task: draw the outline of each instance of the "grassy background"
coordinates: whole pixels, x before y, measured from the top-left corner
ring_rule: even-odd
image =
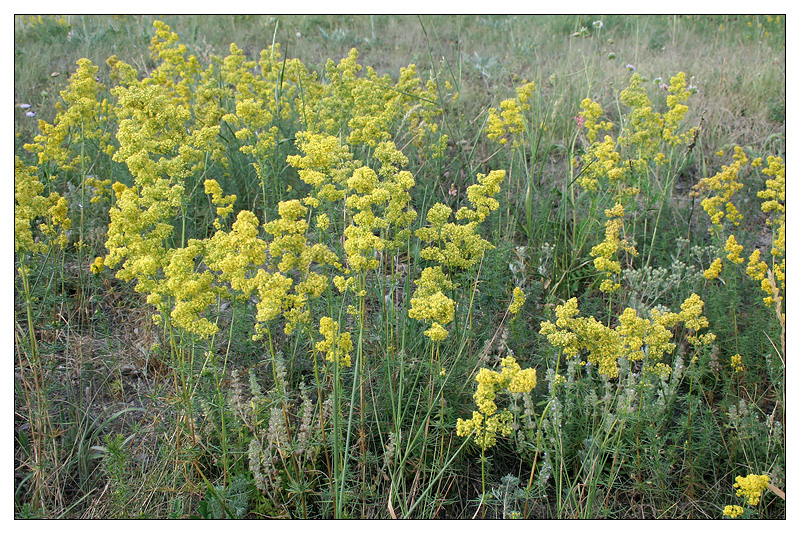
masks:
[[[536,232],[525,232],[520,223],[525,184],[519,170],[510,173],[499,216],[492,220],[484,236],[498,247],[484,262],[470,356],[463,367],[473,369],[485,363],[480,349],[493,335],[514,281],[509,265],[518,265],[531,289],[525,320],[511,324],[503,342],[540,369],[540,384],[552,351],[537,333],[539,322],[552,318],[553,307],[571,296],[587,297],[580,307],[585,316],[605,313],[587,258],[602,229],[591,213],[576,211],[573,219],[554,212],[568,202],[559,189],[568,171],[568,154],[582,98],[602,102],[610,121],[620,121],[623,111],[617,95],[630,81],[630,65],[651,82],[684,71],[696,91],[685,123],[704,126],[691,162],[682,171],[675,191],[674,212],[685,218],[657,233],[654,265],[669,265],[676,237],[691,234],[697,247],[711,245],[700,208],[690,212],[689,188],[700,180],[717,172],[737,144],[752,156],[785,155],[786,81],[785,18],[758,16],[261,16],[180,16],[15,16],[15,104],[31,104],[36,119],[15,108],[15,155],[31,160],[22,146],[38,133],[37,119],[54,120],[56,103],[78,58],[87,58],[100,67],[98,78],[109,84],[105,59],[114,54],[144,75],[156,67],[149,50],[154,20],[164,20],[204,66],[212,56],[226,56],[233,41],[252,59],[275,41],[284,53],[321,72],[329,57],[337,62],[356,46],[360,63],[396,78],[401,68],[414,63],[423,77],[451,83],[460,96],[445,109],[454,154],[470,156],[449,158],[436,173],[427,168],[416,178],[426,193],[415,200],[425,206],[446,197],[452,183],[462,190],[478,172],[507,167],[508,159],[482,133],[489,109],[510,98],[524,81],[536,81],[536,115],[547,128],[538,162]],[[59,379],[47,388],[61,433],[47,466],[55,504],[45,510],[33,508],[26,499],[31,474],[23,436],[28,435],[35,418],[19,406],[15,412],[15,512],[20,516],[110,517],[140,514],[144,517],[211,516],[215,496],[198,476],[187,472],[188,461],[176,447],[182,430],[172,419],[182,408],[168,382],[151,381],[149,389],[140,390],[142,372],[170,375],[170,359],[143,299],[110,277],[86,290],[74,281],[82,267],[71,256],[59,267],[60,293],[46,284],[42,302],[63,313],[63,321],[42,322],[40,341],[53,356],[51,374]],[[730,502],[730,480],[751,458],[771,455],[771,449],[738,453],[734,444],[725,463],[711,457],[722,451],[719,425],[736,396],[748,397],[767,414],[783,381],[775,358],[765,356],[740,384],[704,384],[712,394],[725,391],[727,396],[695,419],[699,443],[709,444],[695,465],[680,456],[681,449],[655,427],[648,439],[664,455],[653,454],[650,480],[609,484],[607,501],[598,509],[561,499],[560,488],[544,485],[543,495],[559,496],[531,512],[536,517],[574,517],[582,513],[620,517],[719,517],[719,507]],[[763,332],[776,333],[756,290],[741,281],[738,286],[715,286],[705,310],[719,339],[720,362],[739,350],[762,357],[773,350]],[[421,517],[471,517],[482,477],[473,446],[443,478],[460,490],[424,502],[416,513]],[[490,462],[490,483],[496,492],[489,514],[506,518],[505,500],[517,500],[527,476],[511,445],[501,445]],[[234,368],[262,373],[258,345],[249,342],[248,324],[225,333]],[[574,418],[564,426],[574,448],[564,451],[564,461],[580,467],[586,429],[602,426],[595,411],[587,415],[572,407]],[[447,397],[464,403],[447,409],[448,418],[469,415],[472,383],[452,385]],[[369,517],[386,517],[385,488],[379,480],[359,511]],[[756,201],[744,211],[752,242],[767,239]],[[214,471],[219,428],[210,428],[199,461]],[[288,379],[292,386],[311,375],[310,363],[292,353]],[[682,390],[687,403],[664,426],[691,427],[687,417],[698,398]],[[682,478],[688,469],[702,470],[699,479],[719,481],[693,493]],[[229,480],[214,479],[210,485],[226,492],[231,503],[242,490]],[[94,254],[103,254],[104,233],[101,224],[87,238]],[[14,403],[21,406],[26,392],[19,369]],[[753,197],[763,184],[750,175],[745,196]],[[741,437],[757,428],[760,420],[743,418]],[[591,384],[574,395],[578,403],[589,403]],[[537,277],[535,270],[548,262],[555,278]],[[424,347],[420,335],[406,347],[410,354]],[[544,242],[557,243],[553,259],[545,254]],[[243,467],[247,450],[230,453]],[[413,370],[425,367],[423,358],[409,362]],[[580,245],[565,239],[568,232],[583,239]],[[765,514],[778,518],[783,512],[778,505]],[[385,409],[389,400],[380,398],[374,405]],[[690,261],[701,264],[701,249]],[[381,339],[369,339],[376,351]],[[379,454],[388,445],[374,444]],[[515,471],[517,480],[503,476]]]

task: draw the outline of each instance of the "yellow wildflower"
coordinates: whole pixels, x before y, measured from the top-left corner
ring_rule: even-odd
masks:
[[[665,354],[673,352],[675,348],[669,328],[673,328],[678,322],[683,322],[688,329],[697,330],[708,326],[708,320],[701,315],[704,302],[694,293],[681,304],[681,314],[670,313],[662,314],[656,311],[651,312],[649,319],[638,317],[636,311],[628,308],[619,316],[619,325],[615,328],[610,328],[592,317],[578,317],[579,311],[576,298],[571,299],[555,309],[556,319],[555,323],[548,321],[541,323],[540,334],[546,336],[550,344],[561,349],[568,358],[575,358],[585,350],[589,362],[597,366],[600,374],[613,378],[619,375],[618,359],[624,357],[631,361],[643,360],[645,349],[650,362],[657,362]],[[713,342],[712,333],[706,337],[693,335],[699,344]],[[653,369],[663,374],[663,368]]]
[[[713,227],[708,229],[712,234],[715,227],[721,229],[723,216],[736,226],[743,217],[730,200],[737,191],[743,187],[743,183],[738,181],[739,170],[747,163],[747,158],[741,148],[737,146],[734,150],[734,163],[729,166],[723,166],[722,171],[712,177],[704,178],[694,187],[695,192],[708,191],[717,193],[701,201],[701,205],[710,217]]]
[[[103,257],[96,257],[94,261],[90,267],[90,272],[94,274],[99,274],[103,272],[104,266],[104,262]]]
[[[526,297],[524,293],[519,287],[514,287],[512,301],[509,307],[509,312],[514,315],[518,313],[521,309],[525,303]]]
[[[703,272],[703,275],[706,279],[711,280],[716,279],[719,275],[721,271],[722,267],[722,259],[716,258],[709,268]]]
[[[745,497],[748,505],[755,506],[759,503],[762,493],[768,487],[770,480],[768,475],[763,474],[761,475],[750,474],[745,477],[737,476],[735,480],[734,488],[737,488],[737,496]]]
[[[475,441],[484,451],[496,444],[496,437],[499,433],[504,436],[510,435],[512,431],[513,414],[505,409],[499,412],[495,402],[497,393],[504,389],[512,394],[529,393],[536,385],[536,369],[522,369],[513,357],[509,356],[501,361],[502,370],[498,372],[484,368],[479,371],[475,379],[478,385],[473,396],[479,411],[473,411],[472,419],[464,420],[459,418],[456,425],[457,435],[464,437],[473,436]]]
[[[730,235],[725,245],[725,251],[728,252],[727,258],[732,262],[738,264],[742,263],[744,260],[739,256],[743,250],[743,246],[738,245],[734,236]]]
[[[727,505],[723,511],[723,515],[734,519],[738,517],[743,514],[744,510],[742,506],[736,505]]]
[[[36,177],[37,168],[25,165],[22,160],[15,156],[14,184],[15,192],[14,221],[14,252],[46,252],[47,244],[36,240],[33,231],[35,222],[50,216],[51,224],[45,224],[37,226],[49,237],[56,238],[53,242],[61,246],[66,242],[63,230],[70,228],[70,221],[66,217],[66,201],[56,193],[52,193],[48,196],[43,196],[44,184]],[[54,227],[60,224],[62,231],[58,237]]]
[[[744,372],[744,367],[742,361],[742,356],[738,353],[731,357],[731,362],[730,364],[732,368],[734,373]]]
[[[329,317],[321,317],[319,331],[325,338],[324,340],[316,343],[316,347],[317,351],[324,353],[328,361],[348,367],[351,366],[351,361],[350,354],[353,350],[353,343],[349,332],[339,334],[339,326],[338,322],[334,321]]]

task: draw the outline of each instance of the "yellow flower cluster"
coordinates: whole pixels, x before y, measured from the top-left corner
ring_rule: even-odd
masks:
[[[706,279],[711,280],[718,278],[723,266],[721,258],[716,258],[712,263],[708,269],[703,272],[703,275]]]
[[[209,336],[215,334],[218,330],[218,326],[202,315],[215,300],[217,293],[212,286],[214,279],[213,273],[209,271],[197,272],[197,262],[203,255],[204,242],[197,240],[191,240],[186,247],[171,250],[169,263],[164,267],[165,289],[173,299],[173,306],[170,316],[175,325],[201,336]]]
[[[602,130],[610,130],[614,125],[608,121],[599,121],[604,112],[600,104],[591,100],[590,98],[585,98],[581,103],[581,111],[579,115],[583,121],[583,126],[587,132],[587,137],[590,143],[594,144],[597,139],[598,133]]]
[[[499,207],[499,203],[494,197],[499,193],[501,189],[500,185],[503,181],[506,175],[506,170],[492,170],[488,175],[478,174],[477,179],[478,183],[468,186],[467,191],[467,197],[474,209],[470,209],[466,207],[460,208],[456,214],[457,220],[467,219],[471,221],[483,222],[489,215]]]
[[[156,31],[150,42],[150,57],[158,62],[158,67],[149,75],[152,82],[167,89],[172,93],[174,100],[188,109],[192,94],[192,89],[201,66],[194,55],[187,56],[187,47],[179,42],[179,36],[172,31],[168,25],[161,21],[156,20],[153,24]]]
[[[504,144],[508,143],[507,135],[514,135],[524,130],[524,121],[522,115],[521,108],[518,101],[514,99],[502,100],[499,113],[496,108],[490,108],[487,129],[487,137],[491,140]]]
[[[218,230],[221,227],[219,219],[225,217],[233,212],[233,205],[236,200],[236,195],[223,196],[222,188],[216,180],[210,179],[204,181],[204,190],[207,195],[211,195],[212,204],[216,205],[217,220],[215,220],[214,225]]]
[[[390,140],[377,143],[372,154],[381,165],[378,172],[353,160],[348,147],[341,144],[337,138],[330,135],[299,132],[297,145],[306,155],[288,156],[287,161],[296,168],[301,179],[315,188],[302,202],[313,208],[325,209],[323,203],[330,203],[345,199],[345,208],[351,223],[344,228],[344,248],[348,264],[348,278],[337,278],[337,287],[342,291],[354,286],[357,277],[363,276],[366,271],[377,268],[379,264],[376,253],[384,250],[388,247],[398,247],[410,237],[409,225],[416,219],[416,211],[409,206],[411,198],[409,191],[415,184],[412,173],[401,169],[409,161]],[[330,217],[323,212],[317,215],[317,224],[322,230],[330,224]]]
[[[678,318],[690,332],[686,339],[692,344],[696,346],[701,345],[710,345],[716,338],[715,334],[709,333],[697,335],[698,331],[709,326],[707,318],[702,315],[704,303],[697,294],[693,294],[681,304],[681,311]]]
[[[505,171],[491,171],[488,176],[479,174],[477,178],[479,183],[467,187],[467,196],[474,209],[464,206],[456,212],[456,220],[468,219],[467,224],[448,223],[452,210],[447,206],[438,202],[429,210],[426,218],[430,226],[416,230],[416,236],[424,242],[433,244],[421,250],[421,256],[426,259],[435,261],[452,269],[468,269],[480,261],[485,251],[494,247],[477,233],[478,225],[486,219],[490,213],[499,207],[499,203],[494,197],[500,190],[500,184],[505,176]]]
[[[388,75],[379,76],[374,69],[367,67],[365,76],[358,76],[363,68],[358,62],[358,53],[356,49],[352,49],[338,64],[329,59],[325,68],[328,85],[318,93],[318,98],[305,98],[299,104],[307,130],[317,133],[338,134],[349,129],[346,139],[347,143],[373,148],[382,142],[391,139],[390,126],[401,117],[408,122],[413,142],[419,147],[430,146],[432,155],[442,151],[447,136],[442,135],[434,141],[437,129],[436,116],[441,113],[441,106],[437,105],[438,95],[435,82],[431,79],[424,85],[417,75],[416,66],[412,64],[401,70],[399,81],[394,85]]]
[[[346,196],[346,181],[349,174],[353,172],[352,163],[352,155],[347,145],[342,145],[338,137],[326,134],[316,134],[309,131],[297,132],[297,147],[305,156],[295,155],[287,156],[287,161],[290,165],[298,170],[299,177],[306,183],[314,187],[314,192],[302,201],[306,204],[313,207],[318,207],[321,200],[333,202],[340,200]]]
[[[516,89],[517,95],[516,99],[507,99],[502,101],[499,108],[490,108],[486,131],[488,139],[507,145],[509,137],[513,137],[526,130],[526,121],[523,112],[530,109],[529,100],[535,88],[534,82],[530,82]],[[515,146],[521,142],[515,139],[514,144]]]
[[[119,59],[117,55],[112,55],[105,61],[110,70],[109,77],[111,81],[119,85],[130,85],[136,83],[138,80],[138,73],[135,68]]]
[[[738,181],[738,173],[747,162],[747,158],[742,149],[737,146],[734,150],[734,163],[729,166],[723,166],[722,171],[711,177],[704,178],[694,186],[695,194],[704,191],[710,191],[716,194],[702,200],[701,205],[709,216],[713,226],[709,229],[709,233],[714,233],[715,229],[721,230],[724,217],[734,225],[738,225],[742,217],[731,200],[734,194],[743,187],[743,183]]]
[[[42,195],[45,188],[36,175],[37,168],[25,165],[22,160],[15,156],[14,183],[15,193],[14,216],[14,247],[15,253],[47,252],[48,244],[39,240],[34,235],[34,225],[36,221],[43,219],[50,222],[43,222],[38,225],[38,229],[54,243],[62,247],[66,245],[66,236],[64,232],[71,227],[71,222],[67,215],[67,206],[66,199],[54,192],[46,197]]]
[[[165,23],[157,22],[150,49],[156,68],[141,80],[135,69],[112,56],[108,62],[117,106],[112,109],[95,108],[119,121],[113,160],[126,165],[134,183],[115,183],[103,266],[118,268],[117,277],[137,282],[136,287],[171,325],[206,337],[216,331],[205,312],[217,298],[256,299],[256,338],[273,331],[270,322],[282,317],[287,335],[311,320],[309,300],[319,297],[329,285],[329,274],[340,292],[357,288],[363,298],[367,270],[379,268],[379,253],[407,245],[417,213],[411,206],[411,188],[416,184],[395,141],[430,147],[430,155],[445,147],[435,119],[441,111],[435,82],[422,83],[413,64],[402,70],[398,83],[358,64],[356,49],[338,63],[328,62],[324,83],[299,61],[283,59],[276,44],[261,52],[259,62],[247,60],[243,51],[233,43],[227,58],[214,58],[205,71]],[[472,267],[492,245],[479,236],[478,227],[499,205],[497,198],[505,171],[492,171],[467,189],[468,205],[454,213],[436,206],[427,217],[431,225],[418,235],[427,244],[423,256],[440,264],[423,271],[408,315],[430,323],[426,334],[437,342],[447,336],[446,326],[454,319],[455,304],[447,295],[455,287],[449,278],[454,270]],[[224,195],[222,180],[205,179],[202,190],[196,182],[214,164],[229,169],[228,155],[234,149],[250,157],[264,196],[277,163],[279,124],[302,124],[301,132],[292,132],[298,151],[285,159],[308,187],[304,199],[279,199],[283,187],[273,189],[279,217],[261,224],[252,211],[240,211],[231,223],[237,195]],[[186,218],[203,190],[216,211],[213,236],[195,240]],[[88,63],[75,75],[75,92],[91,96],[104,88],[88,83],[94,72]],[[516,101],[522,110],[528,110],[533,84],[518,88]],[[344,239],[334,252],[319,240],[343,234]],[[108,190],[109,180],[92,181],[99,199]],[[397,135],[390,130],[402,121],[408,133]],[[332,336],[334,327],[326,321],[319,326]],[[60,215],[63,201],[53,215]]]
[[[111,179],[101,179],[92,175],[87,175],[85,179],[85,184],[93,189],[93,193],[89,203],[98,203],[107,201],[112,199],[113,194],[111,189],[112,181]]]
[[[116,277],[126,281],[137,279],[136,291],[150,295],[164,290],[159,281],[159,269],[163,269],[170,261],[170,253],[167,248],[167,241],[172,238],[174,231],[171,221],[175,213],[180,207],[183,196],[183,186],[170,184],[168,179],[158,178],[145,187],[127,187],[117,181],[113,187],[116,197],[116,204],[109,210],[110,220],[106,241],[106,248],[110,251],[104,259],[106,266],[113,268],[122,262]]]
[[[306,219],[308,209],[297,199],[278,203],[279,218],[264,224],[265,231],[273,236],[269,249],[271,260],[277,273],[270,275],[265,274],[258,278],[259,295],[263,302],[260,322],[277,317],[276,310],[282,310],[286,322],[285,331],[287,335],[291,334],[297,326],[309,322],[310,312],[307,305],[309,297],[318,298],[328,286],[328,278],[312,270],[311,265],[342,267],[337,257],[326,245],[319,243],[309,246],[307,238],[308,223]],[[292,278],[282,276],[295,269],[303,280],[296,284],[294,293],[286,293],[293,284]]]
[[[594,258],[594,266],[599,272],[604,273],[606,277],[601,284],[600,289],[604,292],[612,292],[620,287],[620,283],[614,281],[614,276],[621,273],[621,264],[615,258],[620,250],[633,256],[637,255],[636,249],[624,237],[624,220],[625,214],[623,206],[618,203],[611,209],[605,210],[605,214],[608,219],[605,224],[605,240],[592,248],[591,253]]]
[[[663,116],[663,131],[662,135],[663,139],[674,145],[681,143],[687,143],[689,139],[693,139],[695,135],[696,130],[692,128],[681,136],[675,135],[679,125],[690,108],[685,104],[688,100],[692,93],[687,88],[685,73],[679,72],[677,75],[672,77],[670,81],[669,92],[667,99],[667,105],[669,109]]]
[[[350,332],[339,333],[339,326],[338,322],[334,321],[329,317],[322,317],[320,321],[320,326],[319,331],[325,338],[324,340],[316,343],[316,350],[325,354],[328,361],[347,367],[351,367],[351,359],[350,355],[354,348]]]
[[[730,364],[732,369],[734,373],[739,373],[744,372],[744,368],[741,355],[737,353],[736,355],[731,356],[731,360]]]
[[[375,214],[373,210],[387,203],[390,198],[390,193],[380,183],[377,173],[369,167],[364,166],[355,170],[353,174],[347,181],[348,190],[354,193],[347,196],[345,206],[353,213],[352,224],[344,229],[345,241],[344,246],[350,268],[358,273],[377,268],[379,263],[375,256],[375,252],[384,250],[386,243],[379,235],[375,235],[374,230],[385,230],[388,226],[388,222]]]
[[[476,231],[478,223],[474,221],[464,224],[459,224],[448,222],[452,211],[448,206],[437,202],[427,213],[427,220],[431,226],[418,229],[415,235],[423,242],[432,244],[421,250],[421,258],[434,261],[451,269],[468,269],[479,261],[485,251],[491,249],[492,245],[481,237]]]
[[[420,251],[421,258],[439,263],[436,267],[429,267],[423,270],[417,284],[417,288],[411,300],[412,306],[409,310],[409,316],[414,319],[433,321],[432,327],[424,333],[434,341],[441,341],[448,335],[443,326],[453,320],[452,312],[444,313],[454,307],[452,300],[444,295],[443,291],[450,291],[454,287],[442,267],[447,267],[449,272],[468,269],[481,260],[485,251],[493,247],[490,243],[481,237],[477,231],[478,226],[495,210],[499,207],[499,203],[494,197],[500,190],[500,184],[505,176],[505,171],[492,171],[487,175],[478,174],[478,183],[467,187],[467,198],[474,208],[462,207],[456,213],[456,220],[468,219],[466,225],[449,222],[452,212],[452,208],[438,202],[429,209],[426,218],[430,225],[416,230],[416,235],[421,241],[431,244]],[[430,310],[439,310],[435,314]]]
[[[771,254],[773,258],[773,281],[766,277],[761,280],[762,290],[770,295],[763,299],[767,305],[771,305],[779,298],[780,290],[785,290],[786,222],[785,204],[786,196],[785,165],[781,158],[770,156],[767,159],[767,167],[761,172],[772,178],[766,180],[766,189],[758,193],[759,197],[766,200],[762,203],[761,211],[769,215],[767,224],[773,228],[773,236]]]
[[[586,168],[578,179],[578,183],[587,191],[594,192],[598,191],[601,183],[607,182],[611,184],[619,183],[625,175],[625,169],[620,164],[621,158],[620,153],[614,149],[616,144],[611,136],[606,135],[602,142],[595,142],[588,148],[583,158]]]
[[[411,306],[408,311],[409,317],[417,320],[431,322],[432,326],[424,333],[434,341],[441,341],[446,338],[448,334],[444,326],[453,320],[455,311],[455,302],[444,294],[445,291],[452,291],[455,286],[444,273],[441,266],[425,268],[416,282],[417,287],[410,301]]]
[[[389,193],[389,199],[383,211],[383,215],[388,227],[385,233],[386,246],[397,249],[407,242],[411,235],[410,225],[417,219],[417,212],[411,206],[411,196],[409,192],[416,184],[412,174],[407,170],[401,169],[408,164],[408,158],[399,150],[393,142],[389,141],[378,144],[374,152],[374,157],[381,165],[378,172],[382,179],[381,187]]]
[[[499,372],[484,368],[479,371],[476,380],[478,384],[476,391],[473,396],[478,410],[473,412],[471,419],[465,420],[459,418],[456,425],[457,435],[464,437],[473,436],[475,441],[484,451],[496,444],[497,435],[509,436],[512,431],[513,414],[505,409],[499,412],[495,401],[498,393],[504,390],[512,394],[528,393],[537,386],[536,369],[529,368],[523,370],[514,357],[508,356],[501,361],[501,371]]]
[[[765,189],[757,193],[764,201],[761,206],[762,212],[768,215],[767,223],[773,230],[772,247],[770,251],[772,258],[772,266],[761,260],[761,251],[756,249],[750,254],[746,268],[746,274],[755,281],[759,283],[762,290],[767,295],[763,300],[767,306],[776,305],[782,299],[780,295],[785,289],[785,165],[781,158],[769,156],[763,174],[769,177],[765,183]],[[721,232],[724,223],[723,216],[735,226],[743,218],[731,201],[734,194],[743,187],[743,183],[737,181],[738,174],[747,162],[747,158],[740,147],[734,147],[734,163],[729,166],[723,166],[723,170],[712,178],[704,178],[695,188],[694,196],[706,190],[716,193],[701,202],[711,220],[710,233]],[[735,236],[731,234],[724,245],[728,260],[735,264],[741,264],[745,260],[740,256],[744,248],[737,243]],[[722,267],[722,258],[717,258],[703,275],[710,279],[717,278]],[[750,166],[760,168],[762,164],[761,158],[756,158]]]
[[[760,475],[750,474],[745,477],[737,476],[735,480],[734,488],[737,489],[737,496],[745,497],[747,504],[755,507],[759,502],[763,491],[766,490],[770,482],[769,476],[764,474]]]
[[[609,134],[600,139],[600,132],[612,130],[613,124],[607,121],[601,121],[603,110],[599,103],[587,98],[582,101],[579,122],[585,129],[588,145],[581,159],[583,168],[576,181],[586,190],[596,194],[601,188],[608,188],[615,202],[621,203],[639,194],[638,180],[650,164],[662,165],[669,161],[664,152],[680,143],[689,143],[694,137],[694,129],[679,135],[678,131],[688,109],[686,103],[691,93],[686,89],[685,74],[679,73],[672,78],[667,99],[668,111],[663,114],[656,112],[643,83],[645,79],[635,72],[631,77],[629,86],[620,92],[620,101],[629,108],[622,120],[622,128],[616,140]],[[606,290],[614,285],[607,281]]]
[[[643,360],[646,355],[653,369],[657,370],[655,365],[664,355],[674,351],[673,335],[669,330],[681,321],[689,329],[695,331],[708,326],[707,320],[701,316],[703,303],[694,293],[682,303],[680,313],[662,313],[652,309],[649,319],[639,317],[634,309],[628,308],[618,317],[618,325],[614,328],[609,328],[592,317],[578,317],[579,311],[576,298],[572,298],[564,304],[556,307],[556,322],[545,321],[541,323],[540,334],[546,336],[550,344],[561,349],[568,358],[575,358],[586,352],[587,361],[597,366],[600,374],[613,378],[619,375],[618,360],[623,357],[630,361]],[[713,341],[713,334],[697,337],[694,331],[687,338],[703,344]]]
[[[253,291],[258,287],[259,280],[254,274],[256,267],[265,264],[267,243],[258,237],[258,220],[252,212],[244,210],[239,212],[230,232],[219,229],[207,243],[204,261],[211,270],[219,273],[219,281],[230,283],[233,290],[240,293],[243,298],[248,298]]]
[[[521,310],[524,305],[526,298],[525,294],[519,287],[515,287],[513,291],[512,301],[509,307],[509,311],[512,315],[516,315]]]
[[[239,151],[253,157],[258,161],[267,159],[273,155],[279,129],[276,124],[277,120],[287,118],[295,88],[293,84],[282,85],[278,88],[278,79],[273,71],[275,62],[280,63],[280,54],[278,45],[261,51],[261,63],[246,60],[243,51],[232,42],[229,55],[223,60],[219,75],[221,83],[234,89],[232,96],[235,100],[235,112],[221,114],[221,119],[229,125],[236,139],[242,142]],[[216,117],[221,110],[216,109],[213,103],[218,90],[211,82],[201,87],[204,98],[204,112]],[[262,67],[262,75],[255,75],[253,72],[258,64]],[[209,82],[216,81],[209,72]]]
[[[620,101],[631,108],[628,114],[624,129],[620,136],[619,140],[622,145],[628,147],[635,147],[637,157],[632,163],[635,167],[644,164],[656,154],[662,138],[664,123],[663,117],[657,112],[653,110],[653,106],[643,85],[644,79],[638,73],[634,73],[631,77],[629,86],[620,93]]]
[[[126,164],[136,183],[130,187],[118,182],[112,185],[117,200],[109,212],[110,220],[106,243],[109,252],[103,261],[108,267],[122,266],[115,276],[128,281],[137,279],[136,291],[147,294],[147,301],[158,309],[162,316],[169,315],[174,325],[202,336],[213,335],[217,327],[204,316],[206,308],[227,290],[218,285],[215,272],[199,268],[214,253],[207,240],[189,240],[187,245],[174,248],[175,216],[184,209],[186,200],[184,180],[204,169],[219,132],[219,125],[194,125],[190,103],[199,69],[196,58],[186,56],[186,47],[177,43],[177,38],[166,25],[156,23],[157,32],[151,45],[151,53],[160,63],[149,78],[137,81],[133,70],[117,60],[108,60],[120,84],[112,90],[118,102],[114,112],[119,121],[117,136],[120,148],[114,152],[113,160]],[[234,196],[224,197],[218,183],[210,181],[204,185],[222,217],[231,212]]]
[[[744,247],[738,244],[736,240],[734,235],[730,235],[727,240],[724,248],[726,252],[728,252],[727,256],[728,260],[736,264],[741,264],[744,260],[740,257],[741,251],[742,253]]]
[[[401,68],[399,80],[393,89],[394,94],[387,93],[386,96],[390,102],[401,104],[396,108],[404,110],[404,117],[409,127],[409,133],[412,137],[412,143],[422,155],[434,158],[442,157],[447,147],[448,136],[438,131],[438,118],[442,112],[442,108],[439,98],[439,90],[434,80],[430,79],[423,85],[417,74],[417,66],[412,64],[405,68]]]
[[[726,505],[723,511],[723,516],[727,516],[733,519],[737,518],[744,513],[744,507],[737,505]]]
[[[90,266],[90,272],[93,274],[101,274],[104,269],[104,262],[103,257],[96,257],[92,264]]]
[[[61,94],[62,99],[67,106],[65,110],[60,101],[56,105],[58,111],[54,123],[50,124],[43,120],[39,121],[40,134],[34,137],[34,142],[23,147],[37,154],[40,165],[52,164],[55,171],[72,171],[90,167],[90,156],[81,153],[80,147],[85,144],[96,146],[99,153],[107,155],[113,154],[115,148],[110,143],[111,136],[108,122],[111,112],[107,99],[98,100],[99,94],[106,89],[96,78],[98,67],[93,65],[88,59],[78,59],[78,68],[70,78],[69,85]]]

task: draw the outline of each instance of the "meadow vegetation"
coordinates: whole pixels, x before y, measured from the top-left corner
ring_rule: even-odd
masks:
[[[785,16],[732,16],[170,16],[17,16],[15,20],[14,431],[14,516],[26,518],[785,518],[785,416]]]

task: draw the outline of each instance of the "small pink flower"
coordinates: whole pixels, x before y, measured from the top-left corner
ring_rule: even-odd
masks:
[[[36,113],[33,111],[30,111],[26,112],[26,114],[27,117],[32,117],[36,116]]]
[[[579,128],[584,126],[584,117],[581,115],[577,115],[579,116],[575,116],[574,118],[577,123]]]
[[[29,104],[26,104],[24,103],[19,105],[19,107],[22,109],[28,109],[32,106]]]

